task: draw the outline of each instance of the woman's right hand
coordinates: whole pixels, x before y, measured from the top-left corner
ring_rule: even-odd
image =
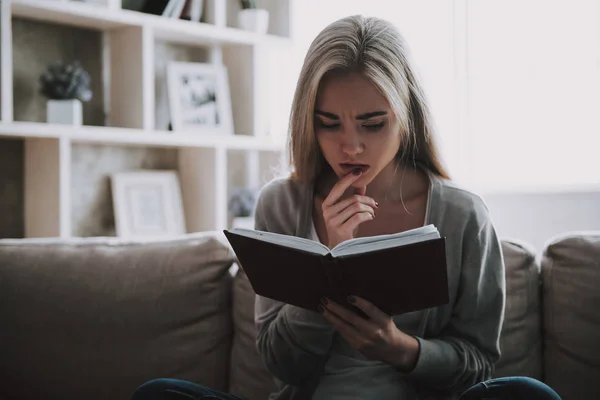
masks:
[[[375,211],[377,204],[374,199],[365,195],[366,187],[356,189],[355,194],[342,199],[343,195],[358,178],[362,175],[362,171],[358,174],[352,173],[347,174],[336,183],[322,203],[322,212],[327,232],[328,246],[330,249],[334,247],[338,244],[354,237],[360,224],[375,218]]]

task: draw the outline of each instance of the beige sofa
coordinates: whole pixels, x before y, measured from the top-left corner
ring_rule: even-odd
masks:
[[[243,273],[232,274],[229,269],[236,260],[221,233],[207,232],[187,235],[166,241],[146,243],[107,238],[60,240],[56,239],[0,240],[0,399],[128,399],[134,389],[147,380],[159,377],[179,378],[198,382],[254,400],[265,400],[273,385],[254,348],[253,291]],[[510,240],[502,241],[507,269],[508,298],[502,338],[503,355],[497,366],[496,376],[525,375],[545,380],[567,400],[600,399],[600,232],[565,235],[555,239],[538,255],[526,245]]]

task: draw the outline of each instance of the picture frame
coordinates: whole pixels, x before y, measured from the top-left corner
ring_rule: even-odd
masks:
[[[114,211],[116,233],[118,237],[129,238],[161,238],[185,234],[186,230],[179,178],[177,171],[153,171],[142,170],[115,173],[110,176]]]
[[[225,66],[213,64],[188,62],[170,61],[167,66],[167,87],[172,129],[177,132],[217,134],[230,135],[234,134],[233,122],[227,70]]]

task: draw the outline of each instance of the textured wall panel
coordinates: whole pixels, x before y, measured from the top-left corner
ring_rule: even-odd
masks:
[[[110,189],[110,174],[115,172],[142,169],[177,169],[177,150],[171,149],[118,147],[89,145],[74,145],[72,153],[72,162],[73,166],[71,175],[72,195],[72,231],[74,236],[115,236],[115,228],[112,197],[112,193]]]

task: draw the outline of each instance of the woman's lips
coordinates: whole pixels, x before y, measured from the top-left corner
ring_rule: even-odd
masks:
[[[343,163],[338,165],[340,166],[340,167],[344,173],[349,173],[353,171],[355,169],[360,169],[363,174],[369,169],[369,165],[363,164],[359,164]]]

